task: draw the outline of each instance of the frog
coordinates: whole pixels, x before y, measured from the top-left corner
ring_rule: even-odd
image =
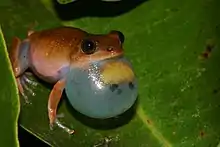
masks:
[[[53,129],[55,125],[62,129],[70,134],[74,134],[75,130],[65,125],[59,121],[59,116],[57,113],[57,107],[61,100],[63,93],[65,92],[69,101],[74,108],[83,114],[89,117],[101,119],[116,117],[121,114],[122,114],[133,106],[137,98],[137,81],[132,64],[127,59],[124,54],[123,46],[125,39],[125,35],[120,31],[116,30],[112,30],[105,34],[91,33],[79,28],[67,26],[60,26],[52,28],[37,31],[32,29],[27,31],[27,36],[23,40],[17,37],[13,37],[9,52],[9,57],[14,75],[16,80],[17,87],[19,92],[24,99],[26,103],[30,103],[26,91],[30,92],[34,95],[36,95],[27,84],[37,85],[37,82],[28,78],[28,74],[33,74],[38,78],[52,85],[53,87],[48,97],[48,102],[47,106],[49,123],[50,129]]]

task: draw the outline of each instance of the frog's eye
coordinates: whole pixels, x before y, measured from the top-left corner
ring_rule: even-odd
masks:
[[[84,39],[86,40],[83,40],[81,45],[82,51],[86,54],[91,54],[95,52],[96,48],[96,43],[93,41],[88,39]]]
[[[119,40],[120,40],[121,44],[123,44],[125,39],[125,36],[124,35],[121,31],[113,30],[110,32],[110,34],[115,35],[116,35]]]

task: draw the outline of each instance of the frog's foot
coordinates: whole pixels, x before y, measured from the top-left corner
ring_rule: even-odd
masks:
[[[20,94],[21,94],[25,101],[25,103],[30,104],[31,104],[29,100],[27,95],[24,93],[24,90],[21,80],[20,76],[19,78],[16,78],[16,80]]]
[[[72,134],[75,132],[74,130],[69,128],[61,123],[57,117],[54,121],[54,123],[50,123],[50,129],[53,130],[54,124],[55,124],[60,128],[64,130],[66,132],[71,135]]]
[[[37,86],[38,84],[36,81],[32,80],[29,78],[28,77],[28,76],[32,76],[34,75],[30,72],[25,72],[23,76],[24,81],[32,86]]]
[[[38,84],[38,83],[34,81],[27,77],[29,76],[26,76],[31,74],[29,73],[24,73],[23,75],[18,78],[17,77],[17,82],[19,91],[24,98],[25,102],[29,104],[30,104],[30,102],[27,95],[26,96],[25,91],[27,91],[33,96],[37,95],[35,93],[29,86],[30,84],[33,88],[33,86],[37,86]]]
[[[63,113],[59,114],[56,115],[55,113],[51,111],[50,116],[51,121],[50,122],[50,130],[53,130],[54,125],[56,125],[60,128],[64,130],[66,132],[71,135],[71,133],[72,135],[75,131],[62,124],[59,120],[59,118],[63,118],[64,116],[64,114]]]
[[[37,95],[33,92],[33,90],[27,85],[36,86],[37,84],[35,82],[31,80],[24,74],[21,78],[21,83],[25,90],[26,90],[33,96]]]

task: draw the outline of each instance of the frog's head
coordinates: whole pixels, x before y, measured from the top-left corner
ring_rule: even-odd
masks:
[[[101,35],[94,35],[90,34],[83,38],[78,46],[78,53],[76,53],[71,57],[74,64],[74,65],[78,66],[82,65],[81,66],[90,64],[91,62],[102,61],[100,60],[110,59],[116,57],[123,56],[123,45],[125,38],[122,32],[114,30],[113,30],[108,33],[109,34]]]

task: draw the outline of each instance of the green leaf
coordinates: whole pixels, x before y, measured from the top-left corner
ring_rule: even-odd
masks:
[[[47,11],[39,2],[21,0],[8,2],[8,8],[4,3],[4,8],[0,9],[0,14],[6,38],[9,44],[11,37],[15,35],[24,38],[27,26],[34,21],[38,21],[37,29],[49,28],[60,24],[77,27],[81,28],[92,33],[105,33],[112,29],[117,29],[123,31],[126,37],[124,48],[127,56],[133,63],[139,82],[139,102],[137,106],[136,115],[129,121],[125,124],[115,129],[106,130],[100,128],[109,124],[115,124],[125,120],[118,118],[120,120],[99,121],[82,117],[80,114],[70,108],[65,96],[57,112],[66,114],[62,121],[76,130],[75,134],[71,136],[59,129],[50,132],[49,128],[47,114],[47,102],[49,93],[51,89],[41,82],[37,87],[33,87],[37,96],[30,96],[31,105],[24,105],[23,100],[21,109],[20,124],[30,132],[46,142],[54,146],[92,146],[100,144],[108,144],[113,147],[124,146],[131,147],[138,146],[161,147],[159,146],[172,147],[188,147],[192,146],[205,147],[209,146],[216,147],[218,144],[220,136],[220,121],[218,113],[220,110],[220,101],[219,96],[220,82],[219,65],[220,51],[219,49],[220,21],[217,17],[220,12],[218,0],[192,0],[179,1],[169,0],[165,1],[161,0],[147,1],[129,12],[120,16],[103,18],[91,17],[84,18],[72,21],[62,21],[55,17],[50,0],[44,0],[43,2],[49,11]],[[208,60],[201,60],[197,58],[207,47],[207,40],[214,40],[214,47]],[[130,117],[129,111],[124,117]],[[77,13],[73,10],[72,14]]]
[[[17,124],[19,112],[19,108],[18,93],[16,85],[15,79],[13,76],[11,67],[7,52],[7,48],[6,47],[4,37],[1,28],[0,29],[0,51],[1,65],[0,80],[2,84],[0,84],[1,93],[0,96],[0,112],[1,116],[0,127],[0,142],[1,146],[10,147],[18,147],[19,145],[18,139],[17,136],[18,132],[18,128]]]

